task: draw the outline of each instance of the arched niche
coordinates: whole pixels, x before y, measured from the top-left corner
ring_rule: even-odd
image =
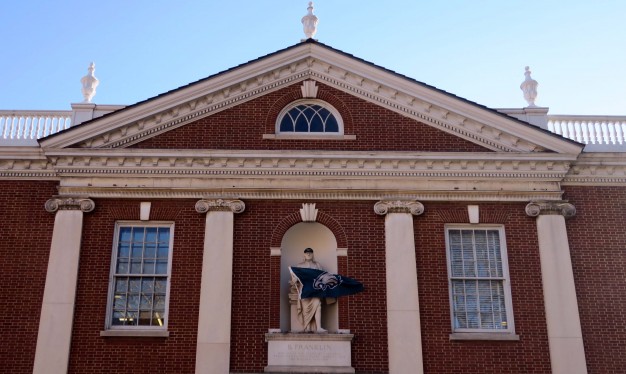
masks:
[[[281,244],[280,310],[280,330],[288,333],[291,329],[291,315],[289,299],[289,282],[291,278],[288,267],[293,266],[303,261],[303,250],[308,247],[314,250],[315,260],[319,262],[325,271],[337,274],[337,241],[332,231],[322,224],[315,222],[302,222],[293,226],[285,232]],[[322,327],[330,332],[338,332],[338,302],[327,304],[323,302],[322,311]]]

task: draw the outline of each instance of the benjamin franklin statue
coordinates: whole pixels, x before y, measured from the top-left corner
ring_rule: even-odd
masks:
[[[305,332],[315,332],[320,333],[327,332],[321,326],[321,310],[322,300],[317,297],[311,297],[313,298],[298,299],[297,308],[298,317],[303,327]],[[323,270],[321,266],[314,258],[314,254],[312,248],[306,248],[304,251],[304,260],[296,265],[294,267]],[[292,283],[298,290],[299,294],[303,286],[297,278],[293,278]]]

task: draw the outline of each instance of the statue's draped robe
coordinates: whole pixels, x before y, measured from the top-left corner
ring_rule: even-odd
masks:
[[[315,331],[322,328],[320,326],[316,326],[315,317],[317,310],[321,308],[321,299],[316,297],[303,299],[299,298],[297,306],[298,314],[301,323],[305,331]],[[305,261],[296,265],[296,267],[317,269],[318,270],[322,270],[321,265],[315,261]],[[299,287],[303,287],[300,284]]]
[[[298,304],[298,314],[303,327],[305,328],[305,331],[315,331],[322,326],[316,326],[315,318],[315,314],[318,308],[321,308],[321,298],[308,298],[306,299],[299,299]]]

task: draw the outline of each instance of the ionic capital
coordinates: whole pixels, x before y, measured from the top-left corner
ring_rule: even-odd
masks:
[[[374,210],[376,214],[381,215],[385,215],[388,213],[409,213],[413,215],[421,215],[424,211],[424,205],[417,201],[404,201],[398,200],[390,201],[385,200],[377,202],[374,206]]]
[[[539,201],[535,202],[528,203],[525,209],[527,215],[533,217],[541,215],[561,215],[567,218],[573,217],[577,213],[574,205],[566,202],[558,201]]]
[[[195,208],[198,213],[206,213],[210,211],[230,211],[234,213],[242,213],[245,209],[245,205],[243,201],[239,200],[225,200],[221,199],[211,200],[201,199],[196,203]]]
[[[45,204],[45,210],[48,212],[53,213],[59,210],[80,210],[85,213],[93,211],[95,207],[94,201],[88,198],[82,197],[69,197],[55,196],[47,201]]]

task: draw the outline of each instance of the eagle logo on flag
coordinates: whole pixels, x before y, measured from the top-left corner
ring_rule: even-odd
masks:
[[[314,289],[320,289],[325,292],[327,289],[334,289],[342,283],[341,275],[332,274],[327,272],[324,272],[317,277],[314,281],[313,286]]]
[[[292,281],[298,284],[297,288],[300,299],[305,299],[314,297],[321,298],[335,298],[354,294],[364,291],[364,286],[358,281],[343,275],[333,274],[322,270],[307,268],[289,267],[292,277]]]

